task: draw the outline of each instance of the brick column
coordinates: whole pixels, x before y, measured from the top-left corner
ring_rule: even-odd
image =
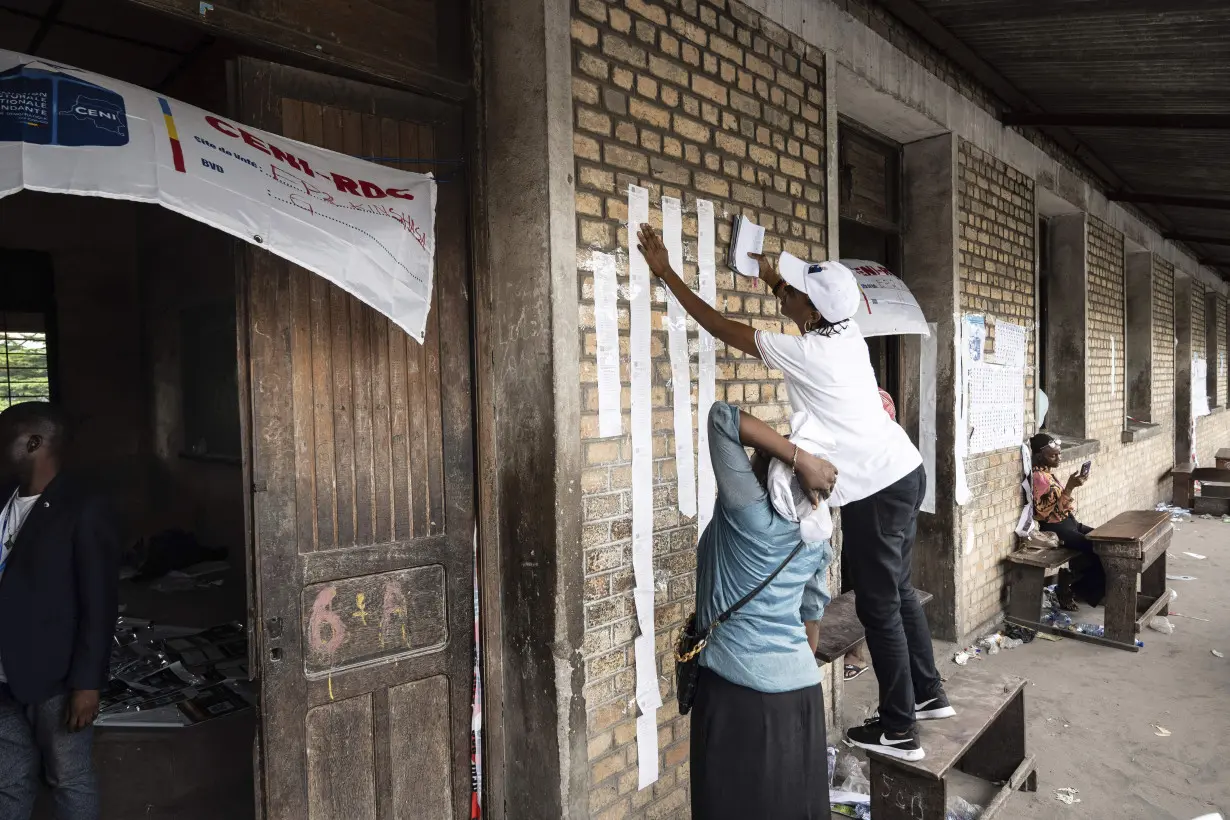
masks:
[[[955,502],[956,369],[959,365],[956,316],[959,309],[957,194],[957,139],[948,134],[908,144],[904,149],[905,207],[904,263],[900,274],[916,298],[926,317],[937,323],[936,424],[936,513],[920,515],[918,541],[914,554],[914,584],[936,596],[927,612],[934,636],[941,639],[956,640],[959,622],[961,561],[958,509]],[[902,372],[912,375],[906,379],[900,418],[906,430],[918,435],[920,345],[917,339],[907,338],[903,347]]]
[[[484,668],[489,794],[495,798],[483,810],[491,818],[588,817],[586,738],[580,646],[583,638],[580,532],[580,386],[572,144],[570,16],[569,0],[484,0],[483,5],[483,161],[475,164],[483,195],[476,236],[484,262],[475,301],[481,328],[478,353],[481,465],[485,474],[494,476],[495,492],[481,499],[484,537],[497,539],[499,560],[484,568],[485,639],[503,661]]]

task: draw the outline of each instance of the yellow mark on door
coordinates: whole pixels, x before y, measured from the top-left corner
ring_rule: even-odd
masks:
[[[356,596],[356,611],[352,613],[352,617],[359,619],[365,627],[367,625],[367,620],[368,614],[366,610],[365,594],[360,592]]]

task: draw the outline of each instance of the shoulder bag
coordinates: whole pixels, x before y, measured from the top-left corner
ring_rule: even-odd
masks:
[[[701,633],[697,631],[697,614],[693,612],[678,636],[675,648],[677,701],[681,715],[688,715],[695,700],[699,670],[699,655],[716,629],[763,591],[796,556],[805,545],[801,540],[787,558],[767,577],[756,587],[728,609],[723,612]]]

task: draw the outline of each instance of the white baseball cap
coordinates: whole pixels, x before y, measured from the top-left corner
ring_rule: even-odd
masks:
[[[778,264],[779,273],[789,286],[806,294],[819,313],[830,323],[846,321],[854,316],[862,299],[861,292],[854,274],[849,268],[839,262],[829,261],[818,263],[808,263],[784,251],[780,256]]]

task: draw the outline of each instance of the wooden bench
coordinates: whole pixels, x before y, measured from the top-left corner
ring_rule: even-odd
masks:
[[[1168,613],[1171,592],[1166,585],[1166,553],[1174,531],[1167,511],[1126,511],[1088,534],[1106,572],[1107,584],[1105,607],[1105,642],[1122,649],[1137,651],[1135,636],[1153,615]]]
[[[1080,555],[1076,549],[1061,548],[1023,548],[1009,555],[1006,559],[1009,563],[1008,583],[1008,599],[1006,619],[1009,623],[1030,629],[1099,642],[1096,637],[1076,633],[1042,622],[1042,605],[1043,591],[1049,575]]]
[[[1178,465],[1171,472],[1173,480],[1173,502],[1174,506],[1192,510],[1198,514],[1223,515],[1230,514],[1230,468],[1219,466],[1224,462],[1218,457],[1219,468],[1194,468],[1189,465]],[[1198,481],[1201,485],[1201,495],[1196,497],[1194,485]],[[1225,451],[1219,451],[1219,455]]]
[[[855,612],[855,593],[851,591],[842,594],[832,599],[824,611],[820,626],[819,639],[815,655],[817,659],[827,664],[840,659],[865,641],[865,631]],[[926,605],[934,597],[929,593],[916,589],[921,604]]]
[[[1027,681],[971,666],[948,682],[947,695],[957,714],[954,718],[920,723],[921,740],[926,756],[920,761],[909,762],[870,752],[871,816],[877,820],[945,820],[948,797],[947,775],[954,769],[1004,786],[979,816],[981,820],[993,818],[1016,790],[1037,791],[1034,757],[1027,754],[1024,691]]]

